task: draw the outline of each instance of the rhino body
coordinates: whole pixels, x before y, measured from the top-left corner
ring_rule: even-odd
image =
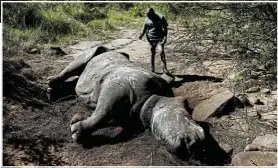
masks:
[[[130,61],[127,54],[112,51],[102,46],[94,48],[91,52],[78,57],[58,75],[50,78],[49,85],[51,89],[51,93],[55,94],[55,88],[71,76],[78,75],[79,78],[75,87],[75,91],[78,97],[88,108],[92,109],[92,115],[87,118],[80,116],[80,113],[73,117],[71,124],[71,129],[73,140],[80,140],[85,134],[89,134],[102,127],[105,127],[110,119],[113,119],[124,131],[132,128],[136,128],[150,129],[156,139],[166,146],[170,151],[175,152],[183,150],[188,153],[191,146],[205,137],[203,129],[193,121],[189,112],[189,107],[187,102],[184,98],[178,97],[174,97],[171,87],[167,82],[158,75],[142,68]]]

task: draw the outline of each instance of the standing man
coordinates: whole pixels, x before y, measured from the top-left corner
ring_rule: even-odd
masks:
[[[167,40],[168,28],[167,29],[168,24],[164,16],[156,14],[153,8],[149,8],[147,11],[147,18],[145,19],[142,33],[139,37],[139,39],[143,39],[142,38],[146,32],[146,35],[147,39],[151,46],[151,60],[152,72],[155,72],[155,57],[157,44],[160,43],[161,45],[161,50],[162,50],[160,55],[161,57],[161,59],[164,65],[163,69],[164,73],[165,71],[168,72],[166,65],[166,60],[164,50],[164,44],[165,44]]]

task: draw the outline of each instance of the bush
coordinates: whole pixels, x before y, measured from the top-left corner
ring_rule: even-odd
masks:
[[[273,67],[276,67],[277,63],[277,36],[276,32],[277,28],[276,13],[276,6],[273,4],[259,3],[247,4],[243,3],[237,4],[212,4],[184,4],[184,9],[179,16],[179,21],[184,27],[178,31],[179,36],[176,40],[176,50],[185,53],[190,53],[195,54],[196,58],[207,57],[216,53],[225,53],[233,58],[239,71],[241,71],[246,68],[254,71],[261,66],[265,66],[270,60]],[[273,88],[276,84],[276,78],[269,78],[263,81],[263,83]],[[276,68],[269,68],[267,73],[276,74],[277,72]],[[248,80],[254,77],[250,74],[245,74],[245,80]],[[256,64],[252,63],[252,60],[256,60]]]
[[[69,34],[73,32],[74,32],[74,20],[70,18],[64,13],[59,12],[50,10],[45,11],[41,12],[41,14],[43,18],[43,22],[41,25],[42,30],[44,30],[48,32],[50,34],[56,35],[61,34]]]

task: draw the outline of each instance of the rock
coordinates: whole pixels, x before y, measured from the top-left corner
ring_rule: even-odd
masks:
[[[277,110],[273,111],[265,113],[260,113],[261,119],[262,120],[277,120]]]
[[[181,78],[178,78],[180,77],[175,76],[175,80],[173,81],[177,82],[181,82],[185,79]]]
[[[241,152],[235,155],[232,159],[231,164],[234,166],[276,166],[277,164],[277,153],[275,152],[271,152],[253,151],[250,151],[246,152]]]
[[[228,79],[234,80],[238,80],[243,79],[243,77],[244,73],[242,72],[236,72],[238,73],[234,73],[228,76]]]
[[[12,110],[14,110],[18,107],[16,105],[12,105],[10,108]]]
[[[260,88],[258,87],[252,87],[248,89],[247,88],[246,93],[254,93],[260,91]]]
[[[231,126],[231,130],[237,131],[241,132],[245,134],[245,132],[247,132],[250,128],[249,129],[249,124],[245,123],[239,123],[239,121],[236,121],[236,124],[235,124]]]
[[[219,143],[219,145],[227,154],[231,155],[233,151],[233,149],[230,145],[223,143]]]
[[[223,110],[230,101],[233,100],[234,96],[232,92],[228,91],[224,91],[215,95],[210,98],[203,101],[196,106],[192,114],[193,119],[199,121],[204,121],[208,118],[216,114],[220,114],[223,113]]]
[[[267,61],[264,66],[265,66],[266,69],[270,69],[272,67],[277,65],[276,61],[275,61],[271,59],[272,60]]]
[[[264,105],[264,103],[258,98],[256,98],[254,102],[254,104],[260,105]]]
[[[36,54],[40,53],[40,50],[37,48],[33,48],[28,52],[31,54]]]
[[[168,82],[166,83],[170,83],[173,82],[175,77],[174,76],[170,74],[171,75],[164,73],[161,75],[161,79],[162,78],[166,81]]]
[[[49,48],[56,51],[56,53],[54,54],[61,55],[67,55],[67,54],[61,47],[57,46],[52,46]]]
[[[250,128],[250,127],[249,123],[248,123],[246,118],[239,116],[232,116],[230,115],[229,117],[231,121],[232,119],[232,123],[229,129],[231,129],[231,130],[239,132],[239,134],[243,134],[242,135],[246,134],[246,130],[247,132]]]
[[[246,151],[259,151],[257,150],[264,151],[277,151],[277,139],[276,135],[272,134],[266,134],[268,135],[260,136],[256,137],[252,143],[246,146],[247,147],[243,150]]]
[[[236,97],[238,99],[235,99],[239,101],[238,104],[240,107],[251,106],[252,106],[252,105],[249,99],[248,100],[248,96],[245,94],[240,94],[236,95]]]
[[[277,95],[277,90],[275,90],[270,93],[272,95]]]
[[[277,101],[277,90],[273,91],[269,94],[271,94],[271,98],[276,101],[275,102]]]
[[[269,94],[270,92],[270,90],[265,88],[266,89],[262,89],[260,92],[265,94]]]
[[[252,117],[256,117],[257,118],[261,115],[257,113],[259,112],[253,111],[250,112],[249,113],[248,111],[247,116]]]
[[[266,69],[264,65],[259,66],[257,67],[257,71],[266,71]]]
[[[252,94],[248,94],[248,99],[252,105],[256,104],[257,105],[263,105],[265,104],[261,101],[261,97],[257,96],[259,95]]]
[[[275,78],[275,75],[271,74],[262,74],[264,75],[260,75],[259,78],[259,79],[266,80],[272,79]]]
[[[258,78],[262,73],[263,72],[251,71],[251,73],[250,78],[253,79],[258,79]]]

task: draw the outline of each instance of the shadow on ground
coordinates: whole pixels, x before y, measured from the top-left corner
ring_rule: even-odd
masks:
[[[192,147],[192,153],[188,156],[186,149],[179,151],[178,157],[175,158],[179,160],[182,162],[181,165],[187,164],[191,162],[196,164],[197,163],[200,165],[215,166],[219,166],[228,165],[231,161],[231,156],[224,151],[218,144],[218,143],[213,137],[210,133],[209,128],[209,124],[204,122],[197,123],[204,128],[206,134],[206,138],[203,142],[195,143],[197,144]],[[96,134],[86,136],[85,140],[81,142],[79,142],[82,146],[83,148],[87,149],[91,149],[98,146],[105,145],[110,145],[129,141],[139,136],[135,135],[125,135],[115,138],[113,138],[109,135],[113,135],[111,133],[112,129],[105,128],[100,131]],[[174,153],[171,157],[175,157]],[[170,152],[169,155],[171,155]]]
[[[229,164],[231,161],[231,156],[227,153],[220,147],[218,143],[215,139],[211,134],[209,128],[210,130],[210,126],[209,123],[203,122],[198,122],[199,125],[204,129],[206,136],[205,140],[199,144],[195,144],[197,145],[193,147],[193,155],[192,157],[196,160],[197,160],[203,164],[209,166],[220,166],[229,165]]]
[[[171,86],[175,88],[180,87],[183,83],[199,81],[204,81],[217,82],[221,82],[225,79],[221,78],[212,76],[208,76],[192,75],[177,75],[169,73],[166,73],[166,75],[170,78],[174,78],[174,81],[171,82]],[[161,73],[156,73],[161,76],[163,74]]]
[[[139,134],[143,132],[142,129],[139,133],[139,131],[136,133],[121,133],[119,129],[120,127],[115,126],[111,126],[109,127],[103,128],[89,135],[87,135],[83,138],[78,143],[82,145],[83,148],[90,149],[98,146],[107,145],[111,145],[128,141],[129,140],[131,140],[137,137],[138,135]]]
[[[220,82],[221,82],[225,79],[221,78],[212,76],[208,76],[192,75],[174,75],[176,79],[177,78],[181,80],[176,81],[176,80],[171,83],[171,86],[176,88],[181,86],[184,83],[188,82],[203,81]]]

